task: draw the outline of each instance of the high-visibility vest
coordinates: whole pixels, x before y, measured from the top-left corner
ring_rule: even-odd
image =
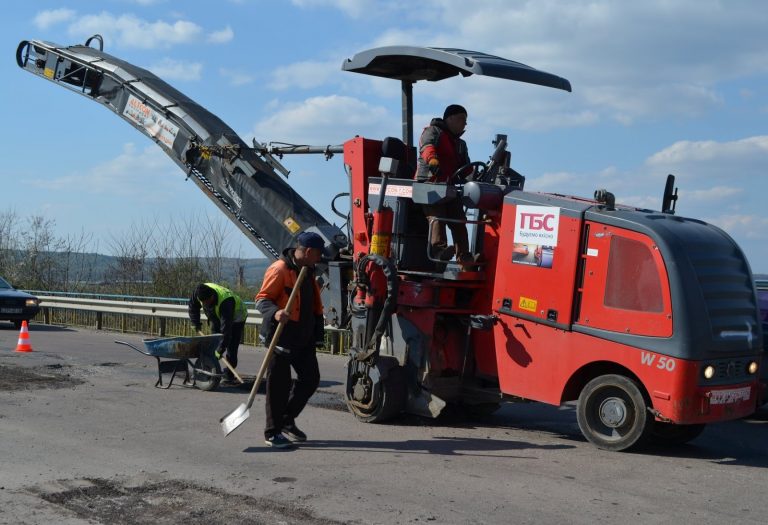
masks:
[[[221,320],[220,310],[220,306],[223,301],[231,297],[235,300],[234,318],[233,322],[244,322],[247,317],[247,309],[241,298],[230,290],[214,283],[203,283],[208,287],[214,290],[217,296],[217,303],[214,310],[217,317]]]

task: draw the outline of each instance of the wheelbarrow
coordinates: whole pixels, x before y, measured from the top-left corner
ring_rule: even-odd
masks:
[[[144,355],[156,358],[158,366],[158,378],[155,384],[156,388],[168,389],[178,374],[184,373],[184,386],[192,386],[205,391],[210,391],[217,388],[223,376],[220,365],[214,354],[221,342],[223,336],[219,334],[205,336],[143,339],[145,349],[141,349],[126,341],[114,341],[115,343],[127,346]],[[167,384],[163,385],[163,374],[171,374]]]

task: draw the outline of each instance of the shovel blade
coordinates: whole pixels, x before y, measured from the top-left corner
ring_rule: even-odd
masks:
[[[222,430],[225,436],[228,435],[236,429],[250,417],[249,409],[246,404],[242,404],[229,414],[223,417],[220,421]]]

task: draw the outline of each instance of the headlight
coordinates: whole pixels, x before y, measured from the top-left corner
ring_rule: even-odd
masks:
[[[711,379],[714,377],[715,373],[715,367],[711,365],[707,365],[703,370],[703,375],[705,379]]]
[[[33,299],[26,299],[25,304],[26,307],[33,307],[38,305],[39,301],[39,300],[35,298]]]
[[[754,374],[757,372],[758,368],[758,364],[756,361],[752,361],[748,364],[747,368],[747,372],[750,374]]]

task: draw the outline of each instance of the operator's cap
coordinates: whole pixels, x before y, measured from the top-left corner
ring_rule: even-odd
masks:
[[[463,106],[456,104],[452,104],[447,106],[444,112],[443,119],[444,120],[453,115],[458,114],[467,114],[466,110]]]
[[[296,239],[298,244],[303,247],[310,248],[322,249],[325,247],[325,243],[322,237],[318,234],[314,232],[304,231],[298,235]]]

